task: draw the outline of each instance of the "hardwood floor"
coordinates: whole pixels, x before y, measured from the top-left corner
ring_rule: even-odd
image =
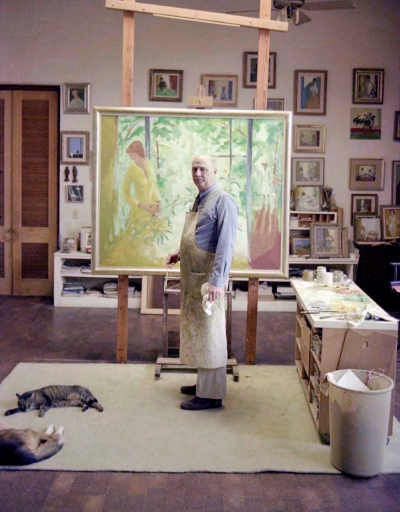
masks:
[[[242,474],[221,474],[199,473],[175,474],[90,472],[82,473],[34,471],[4,471],[0,470],[0,512],[107,512],[126,511],[137,512],[315,512],[392,512],[400,510],[400,475],[382,475],[369,479],[359,479],[338,475],[323,475],[280,473]],[[116,311],[108,309],[54,308],[50,299],[0,296],[0,381],[4,379],[18,362],[39,361],[115,361]],[[257,363],[294,365],[295,313],[258,313]],[[128,357],[130,362],[154,362],[161,349],[162,315],[142,315],[136,310],[129,310],[129,338]],[[246,326],[246,313],[233,312],[232,347],[239,362],[243,363]],[[399,369],[397,373],[395,414],[400,419]],[[179,317],[171,317],[171,329],[178,327]]]

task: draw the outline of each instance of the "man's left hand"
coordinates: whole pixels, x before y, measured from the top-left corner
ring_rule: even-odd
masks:
[[[212,285],[209,286],[208,295],[208,300],[211,302],[215,301],[217,299],[223,294],[223,287],[219,287]]]

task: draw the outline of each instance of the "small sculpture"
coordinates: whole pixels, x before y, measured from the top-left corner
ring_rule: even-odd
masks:
[[[70,181],[69,179],[70,171],[68,166],[66,167],[65,168],[64,173],[65,177],[64,180],[65,182],[69,182]]]
[[[75,167],[74,165],[72,171],[73,177],[72,182],[76,183],[79,180],[77,179],[78,173],[76,165]]]

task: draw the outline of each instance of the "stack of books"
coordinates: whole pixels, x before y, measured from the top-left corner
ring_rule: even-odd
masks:
[[[74,283],[70,282],[72,283],[65,283],[63,284],[63,288],[62,295],[65,296],[75,296],[73,297],[79,296],[83,296],[85,293],[85,288],[83,284],[79,283]]]
[[[112,298],[116,298],[118,295],[118,286],[117,282],[112,281],[114,282],[108,282],[104,283],[103,288],[103,292],[105,297]]]

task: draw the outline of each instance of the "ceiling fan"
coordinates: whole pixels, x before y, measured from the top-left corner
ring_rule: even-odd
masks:
[[[310,17],[306,15],[303,11],[317,11],[340,10],[355,9],[354,0],[334,0],[318,1],[306,3],[306,0],[273,0],[273,10],[277,10],[277,20],[282,21],[287,21],[292,22],[296,25],[300,25],[311,21]],[[243,10],[241,11],[232,11],[228,14],[248,13],[253,12],[259,12],[254,10]]]

